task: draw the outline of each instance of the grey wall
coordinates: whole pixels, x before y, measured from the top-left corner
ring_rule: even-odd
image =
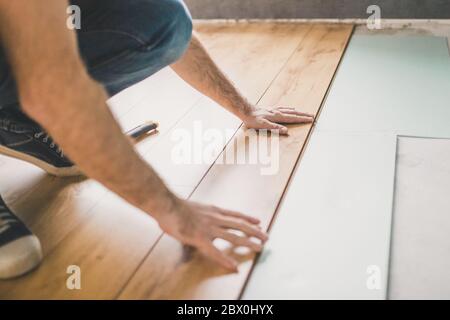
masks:
[[[376,4],[380,6],[382,18],[413,19],[450,19],[450,0],[185,0],[192,13],[194,18],[205,19],[284,19],[307,18],[368,18],[366,10],[369,5]]]

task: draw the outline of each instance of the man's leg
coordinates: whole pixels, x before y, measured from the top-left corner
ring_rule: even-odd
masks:
[[[85,0],[73,0],[72,3],[80,6],[82,17],[81,29],[77,33],[80,52],[92,77],[104,85],[109,93],[113,95],[148,77],[179,59],[188,47],[192,34],[192,20],[187,8],[181,0],[99,0],[95,1]]]
[[[189,13],[182,0],[95,0],[73,0],[72,3],[80,6],[82,15],[81,30],[77,31],[79,50],[92,77],[104,85],[111,96],[144,79],[180,58],[188,46],[192,32],[192,21]],[[20,111],[20,105],[15,84],[8,65],[0,47],[0,106],[0,153],[26,161],[38,166],[49,173],[58,176],[68,176],[81,174],[78,170],[53,141],[39,126]]]
[[[188,46],[192,32],[192,21],[189,13],[182,0],[95,0],[73,0],[72,4],[80,6],[82,17],[81,30],[77,31],[80,52],[85,62],[88,71],[92,77],[104,85],[111,96],[144,79],[180,58]],[[21,112],[16,86],[2,48],[0,46],[0,153],[26,161],[38,166],[50,174],[61,176],[79,175],[79,171],[54,142],[37,124]]]
[[[80,174],[78,170],[37,123],[24,114],[21,110],[14,79],[4,51],[0,43],[0,153],[12,157],[29,162],[41,168],[51,174],[59,176],[70,176]]]
[[[104,85],[111,96],[144,79],[180,58],[188,46],[192,32],[192,20],[182,0],[73,0],[72,4],[79,5],[82,13],[82,28],[77,33],[80,52],[92,77]],[[4,54],[0,45],[0,152],[38,165],[52,174],[71,174],[72,164],[38,125],[21,112],[16,87]],[[0,279],[18,276],[30,270],[38,264],[42,256],[39,242],[10,210],[0,197]]]

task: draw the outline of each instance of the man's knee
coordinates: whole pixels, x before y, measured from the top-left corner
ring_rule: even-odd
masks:
[[[153,49],[160,50],[162,57],[166,64],[170,64],[178,60],[185,52],[191,40],[193,27],[191,16],[186,6],[182,0],[158,0],[160,17],[164,20],[161,26],[161,37],[157,43],[149,43],[149,49]],[[154,45],[158,46],[156,49]]]
[[[190,14],[182,0],[109,0],[104,2],[90,1],[86,3],[91,7],[83,7],[82,9],[88,17],[83,28],[78,34],[80,50],[91,74],[94,78],[106,86],[110,94],[114,94],[135,83],[142,80],[166,66],[171,64],[180,58],[186,50],[191,39],[193,26]],[[104,13],[104,19],[98,21],[94,18]]]
[[[176,60],[184,53],[191,39],[193,26],[192,19],[187,7],[182,0],[111,0],[104,2],[88,2],[87,6],[82,0],[72,0],[72,2],[86,5],[81,9],[87,12],[87,21],[79,34],[79,40],[82,51],[86,54],[88,59],[96,61],[102,59],[104,55],[109,56],[112,50],[121,55],[125,51],[144,51],[152,52],[157,51],[157,55],[170,60]],[[103,13],[105,18],[98,22],[95,17]],[[104,45],[105,55],[98,48],[98,44]]]

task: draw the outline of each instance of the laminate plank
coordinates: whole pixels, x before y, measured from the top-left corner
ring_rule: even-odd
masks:
[[[5,201],[11,206],[21,199],[22,195],[26,194],[33,190],[44,180],[48,178],[48,177],[43,171],[38,168],[23,161],[10,158],[6,156],[0,155],[0,174],[2,178],[0,185],[0,193]]]
[[[129,206],[117,197],[108,193],[103,200],[94,206],[90,213],[90,218],[83,221],[78,227],[68,234],[46,258],[41,267],[33,273],[17,280],[5,282],[0,292],[1,298],[110,298],[115,296],[130,277],[161,234],[156,222],[138,210]],[[310,27],[299,25],[283,25],[271,27],[272,33],[258,32],[256,26],[234,26],[235,30],[217,44],[224,48],[226,54],[223,59],[224,68],[231,78],[246,83],[253,83],[245,86],[244,93],[252,99],[258,99],[280,70]],[[84,274],[83,291],[69,291],[65,286],[65,269],[72,264],[79,265]],[[146,159],[156,166],[163,162],[171,163],[171,154],[167,152],[153,154],[153,148],[157,149],[160,144],[162,149],[168,151],[164,143],[155,142],[143,147],[140,151]],[[187,119],[196,119],[199,111],[208,113],[218,107],[210,101],[202,102],[193,111],[194,116],[185,113]],[[182,180],[182,176],[178,176],[174,181],[167,181],[170,186],[173,182],[176,187],[183,189],[183,195],[187,194],[186,185],[193,186],[199,181]],[[239,46],[239,50],[231,50],[241,34],[247,29],[251,31],[251,36]],[[261,63],[271,63],[257,81],[253,81],[253,77]],[[267,48],[274,40],[278,40],[277,47],[269,54],[260,52],[254,48]],[[214,123],[220,128],[226,118],[220,114],[219,121]],[[167,171],[163,170],[162,175],[172,170],[175,165],[164,166]],[[177,120],[177,125],[182,127],[186,122]],[[204,172],[196,171],[202,174],[193,177],[200,180]],[[164,112],[169,113],[174,111],[167,107]],[[166,134],[159,138],[167,142]],[[206,117],[199,118],[205,121],[213,120]],[[134,108],[129,114],[134,119]],[[240,122],[235,122],[235,129],[239,126]],[[184,185],[177,185],[181,179]],[[217,62],[222,65],[222,60]],[[166,156],[158,157],[162,154]]]
[[[119,298],[124,299],[237,299],[240,294],[254,261],[254,254],[247,252],[235,253],[236,258],[240,260],[239,273],[231,274],[180,244],[165,234],[160,240],[126,287]],[[227,165],[215,164],[204,178],[190,199],[211,203],[257,216],[262,220],[263,228],[267,228],[273,216],[284,189],[309,133],[310,125],[298,125],[290,127],[290,136],[280,138],[279,160],[279,171],[274,175],[261,175],[263,164],[251,165]],[[314,25],[278,76],[267,90],[259,105],[287,105],[296,106],[301,110],[316,113],[321,104],[352,31],[352,26]],[[226,150],[233,149],[235,144],[245,153],[245,144],[238,143],[245,138],[245,132],[241,130]],[[223,242],[216,244],[223,249],[228,249],[227,244]]]

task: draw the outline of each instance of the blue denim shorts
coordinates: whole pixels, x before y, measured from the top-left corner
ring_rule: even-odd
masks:
[[[180,58],[188,46],[192,33],[192,20],[189,12],[182,0],[72,0],[70,4],[79,6],[81,10],[81,28],[76,31],[80,53],[91,76],[105,87],[109,94],[113,95],[144,79]],[[20,108],[15,81],[3,49],[0,43],[0,110],[6,110],[11,107]]]

